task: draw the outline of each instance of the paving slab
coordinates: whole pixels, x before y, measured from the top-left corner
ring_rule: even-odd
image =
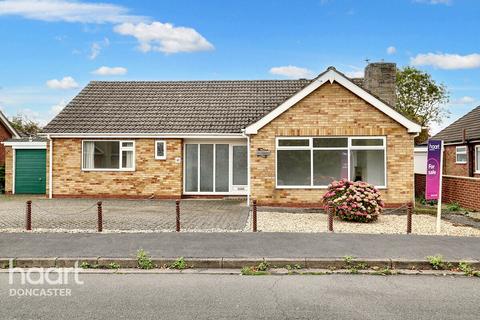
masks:
[[[141,248],[147,251],[152,257],[159,258],[185,257],[196,258],[302,258],[339,258],[350,256],[368,259],[386,259],[425,260],[426,256],[441,254],[445,259],[456,260],[480,260],[480,238],[474,237],[429,236],[413,235],[344,234],[328,233],[263,233],[239,232],[217,233],[180,233],[124,233],[120,234],[80,233],[0,233],[0,258],[17,257],[82,257],[135,258],[137,250]]]

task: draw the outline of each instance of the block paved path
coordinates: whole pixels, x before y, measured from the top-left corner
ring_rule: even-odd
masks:
[[[19,257],[126,257],[134,257],[139,248],[145,249],[154,257],[163,257],[230,258],[340,258],[349,255],[356,257],[376,259],[423,259],[430,255],[441,254],[447,259],[459,260],[464,259],[480,260],[480,238],[474,237],[425,236],[417,235],[341,234],[317,233],[252,233],[248,232],[210,233],[179,233],[142,233],[104,234],[92,233],[88,234],[56,233],[0,233],[0,258]]]
[[[175,200],[116,200],[108,199],[103,201],[103,230],[175,230]],[[49,199],[34,197],[32,201],[32,225],[34,229],[91,230],[96,230],[97,220],[97,199]],[[189,230],[243,230],[247,222],[249,209],[245,201],[237,200],[206,200],[186,199],[181,201],[181,219],[182,229]],[[0,200],[0,229],[24,228],[25,222],[25,203],[29,198],[25,196],[17,197],[8,197],[2,196]]]

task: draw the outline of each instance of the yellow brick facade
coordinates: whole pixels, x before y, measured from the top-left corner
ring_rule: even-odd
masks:
[[[81,166],[82,139],[53,139],[53,197],[83,197],[87,196],[141,198],[177,198],[181,196],[182,190],[182,163],[175,160],[177,158],[182,158],[182,139],[161,139],[167,141],[167,160],[156,160],[154,152],[155,148],[155,139],[127,139],[135,141],[135,171],[130,172],[122,171],[82,171]],[[47,173],[49,162],[48,158],[49,152],[47,145]],[[48,192],[48,181],[47,183],[47,194]]]
[[[12,193],[13,183],[12,178],[13,180],[13,172],[12,174],[13,166],[13,151],[12,147],[5,147],[5,192],[6,194],[10,194]]]
[[[340,85],[327,83],[322,86],[261,129],[258,134],[251,136],[251,194],[253,199],[257,199],[259,204],[269,205],[318,206],[325,189],[277,189],[275,185],[275,138],[283,136],[386,136],[387,146],[387,189],[381,191],[385,201],[392,206],[413,200],[414,194],[413,156],[414,138],[405,128],[378,110]],[[267,158],[257,157],[255,153],[260,148],[270,150],[271,154]]]

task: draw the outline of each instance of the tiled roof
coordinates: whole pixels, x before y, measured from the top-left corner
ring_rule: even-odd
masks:
[[[33,136],[31,137],[27,136],[23,136],[19,138],[11,138],[4,141],[7,142],[44,142],[48,141],[47,138],[38,136]]]
[[[444,140],[444,142],[461,142],[463,139],[463,130],[466,129],[466,140],[480,140],[480,105],[468,113],[435,135],[432,139]]]
[[[142,81],[120,82],[96,81],[90,82],[42,131],[49,133],[240,133],[242,129],[256,121],[310,83],[313,80],[295,80],[188,81]]]

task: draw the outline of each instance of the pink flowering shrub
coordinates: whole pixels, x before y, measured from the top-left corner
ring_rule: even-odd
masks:
[[[361,222],[371,222],[376,220],[381,213],[384,207],[384,203],[381,199],[379,191],[373,186],[365,182],[354,182],[346,180],[341,180],[339,181],[334,181],[328,186],[328,190],[323,197],[323,202],[325,207],[329,207],[333,210],[335,214],[343,220]]]

